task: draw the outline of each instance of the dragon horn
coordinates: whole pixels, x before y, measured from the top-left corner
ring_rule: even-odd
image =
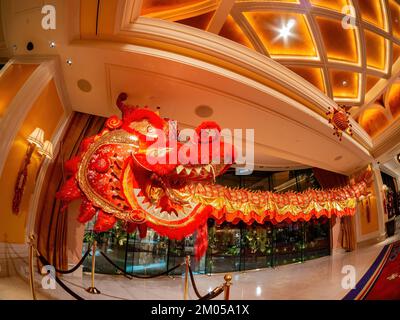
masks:
[[[118,108],[119,108],[122,112],[125,106],[126,108],[126,106],[123,102],[127,100],[128,96],[126,93],[122,92],[123,93],[120,93],[117,99],[116,104]]]

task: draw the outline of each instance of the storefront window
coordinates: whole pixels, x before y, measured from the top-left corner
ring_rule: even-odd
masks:
[[[240,271],[277,266],[292,263],[301,262],[330,254],[330,222],[328,218],[313,219],[308,222],[282,223],[274,225],[270,223],[247,225],[241,222],[236,225],[225,223],[218,225],[211,218],[208,222],[208,250],[199,262],[194,258],[196,233],[182,240],[170,240],[149,229],[147,236],[141,240],[137,232],[128,236],[119,223],[109,232],[96,235],[92,232],[93,222],[88,223],[84,241],[84,252],[88,244],[95,238],[99,243],[99,249],[105,253],[120,267],[130,273],[144,275],[159,274],[181,263],[187,255],[191,256],[191,263],[193,272],[203,274]],[[276,192],[285,192],[289,190],[300,191],[310,188],[319,188],[311,170],[301,170],[289,172],[256,172],[250,176],[236,176],[233,172],[229,172],[218,179],[218,183],[234,187],[239,186],[254,190],[272,190]],[[96,256],[96,273],[116,273],[115,268],[108,263],[98,252]],[[85,263],[85,271],[90,271],[91,265],[90,257]],[[177,269],[174,274],[180,274],[183,270]]]

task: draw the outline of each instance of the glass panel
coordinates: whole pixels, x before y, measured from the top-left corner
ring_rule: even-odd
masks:
[[[126,271],[130,273],[137,274],[146,275],[162,273],[163,271],[167,270],[167,259],[168,239],[160,236],[153,230],[149,229],[145,238],[140,239],[139,234],[135,233],[130,237],[129,241],[127,259]]]
[[[83,255],[87,250],[88,246],[95,240],[97,241],[96,260],[96,273],[111,274],[116,274],[116,269],[100,254],[100,250],[104,253],[116,264],[124,270],[125,264],[125,258],[127,235],[119,223],[114,227],[111,231],[97,234],[93,232],[93,221],[88,223],[84,238]],[[91,253],[83,265],[83,270],[89,272],[91,271]]]
[[[304,246],[303,227],[303,222],[297,222],[289,224],[285,223],[281,223],[274,226],[274,265],[282,265],[292,263],[301,262],[303,258],[302,253],[302,247]]]
[[[275,226],[268,222],[262,225],[256,224],[249,226],[243,223],[236,225],[225,223],[221,225],[216,225],[214,220],[210,219],[208,225],[209,246],[206,254],[199,262],[194,258],[195,249],[196,233],[182,240],[170,240],[149,229],[146,238],[140,239],[137,233],[128,236],[119,223],[109,232],[96,235],[92,232],[95,219],[87,224],[84,240],[83,254],[94,238],[99,242],[99,249],[106,253],[115,263],[128,272],[139,274],[156,274],[161,273],[181,263],[188,254],[191,258],[191,265],[194,273],[222,273],[262,268],[298,262],[323,256],[330,254],[330,223],[328,219],[322,218],[311,222],[281,223]],[[290,190],[299,191],[320,187],[313,174],[312,169],[304,170],[280,172],[255,172],[250,176],[236,176],[233,169],[217,180],[219,184],[235,187],[239,186],[254,190],[279,190],[283,192]],[[96,272],[115,274],[116,270],[102,257],[98,251],[96,255]],[[84,263],[84,271],[91,271],[91,256]],[[183,268],[178,268],[173,273],[177,275],[183,273]]]
[[[317,189],[321,187],[314,176],[313,172],[310,170],[311,171],[300,172],[296,175],[297,179],[297,191],[301,192],[306,190],[309,189]]]
[[[209,245],[210,248],[209,253],[211,256],[211,260],[208,267],[212,273],[240,271],[240,260],[241,234],[239,226],[230,225],[226,223],[221,225],[216,225],[210,228]]]
[[[328,255],[330,254],[330,223],[329,219],[325,218],[319,219],[314,219],[309,222],[305,224],[305,241],[304,260],[308,260]]]
[[[271,224],[267,223],[263,225],[244,226],[242,232],[242,254],[243,256],[241,270],[255,269],[268,267],[272,266],[272,228]]]

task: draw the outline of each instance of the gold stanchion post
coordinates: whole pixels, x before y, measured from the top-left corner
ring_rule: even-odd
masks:
[[[86,292],[93,294],[98,294],[102,293],[95,287],[95,257],[97,244],[97,240],[93,242],[92,253],[92,259],[91,278],[91,286],[85,290],[88,291]]]
[[[35,236],[32,234],[29,238],[29,280],[30,288],[33,300],[37,300],[36,295],[34,284],[34,246]]]
[[[230,288],[232,284],[231,282],[232,280],[232,275],[230,274],[226,274],[224,277],[225,282],[224,287],[224,300],[230,300]]]
[[[186,256],[185,263],[186,268],[185,269],[185,274],[184,291],[184,300],[188,300],[189,281],[189,272],[190,260],[190,256]]]

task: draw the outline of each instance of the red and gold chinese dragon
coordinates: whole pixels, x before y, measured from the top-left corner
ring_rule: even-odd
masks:
[[[209,129],[220,132],[220,127],[214,122],[205,122],[196,129],[197,138],[184,142],[178,141],[176,135],[167,134],[170,128],[168,119],[164,119],[150,109],[130,106],[123,103],[127,98],[126,94],[120,94],[116,104],[122,112],[122,119],[112,115],[106,122],[104,129],[97,135],[83,140],[78,155],[65,163],[65,167],[68,179],[56,196],[66,204],[77,199],[82,199],[78,220],[83,224],[96,217],[95,232],[104,232],[112,228],[117,221],[122,221],[127,231],[131,233],[138,229],[141,237],[145,236],[148,228],[152,228],[158,233],[171,239],[181,239],[197,231],[196,242],[196,256],[201,257],[207,249],[207,220],[212,217],[217,223],[228,222],[235,224],[242,221],[248,224],[270,222],[275,223],[303,220],[308,221],[312,218],[354,215],[358,197],[366,193],[369,176],[364,174],[353,183],[340,189],[318,190],[310,190],[300,193],[293,192],[279,193],[234,189],[215,184],[215,178],[225,172],[234,163],[235,153],[233,146],[225,143],[220,148],[216,148],[220,154],[210,151],[205,158],[200,152],[205,145],[215,143],[216,135],[205,137],[199,133]],[[173,155],[185,148],[198,148],[200,164],[188,163],[179,163]],[[164,143],[165,147],[155,147],[160,130],[168,137]],[[153,161],[162,156],[167,160],[163,165],[161,161]],[[219,163],[215,161],[216,157],[221,159]]]

